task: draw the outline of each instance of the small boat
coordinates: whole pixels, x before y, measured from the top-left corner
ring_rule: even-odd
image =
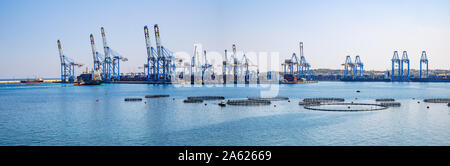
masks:
[[[19,81],[22,83],[40,83],[44,82],[43,79],[39,78],[38,79],[30,80],[31,79],[24,80]]]

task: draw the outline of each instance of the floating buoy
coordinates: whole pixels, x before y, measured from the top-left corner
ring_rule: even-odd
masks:
[[[419,103],[420,103],[420,101],[416,102]]]
[[[203,104],[206,106],[207,106],[207,103]]]
[[[145,105],[147,102],[144,102]]]
[[[355,91],[358,93],[360,93],[360,90]]]
[[[289,99],[288,102],[291,102]]]
[[[431,107],[427,106],[427,110],[428,109]]]
[[[96,102],[99,102],[99,99],[96,99]]]
[[[348,106],[348,110],[349,109],[352,107]]]
[[[274,106],[275,107],[277,107],[276,103]]]

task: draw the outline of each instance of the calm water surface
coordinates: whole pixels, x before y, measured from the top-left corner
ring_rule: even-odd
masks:
[[[16,84],[0,84],[0,145],[450,145],[450,108],[445,104],[416,103],[426,98],[450,98],[450,83],[365,83],[321,82],[316,84],[284,85],[236,85],[211,85],[207,86],[151,85],[106,84],[99,86],[74,87],[70,84],[38,84],[34,85]],[[297,104],[305,97],[338,97],[345,98],[347,102],[375,103],[375,98],[393,98],[402,103],[402,107],[373,112],[323,112],[307,110]],[[186,104],[181,101],[187,97],[200,95],[218,95],[234,99],[259,96],[268,97],[273,96],[290,97],[292,101],[277,101],[269,106],[254,106],[250,107],[230,106],[223,108],[218,106],[219,101],[206,101],[207,105],[201,104]],[[145,99],[141,102],[124,102],[125,97],[143,97],[151,94],[170,94],[171,98]],[[358,89],[362,93],[355,93]]]

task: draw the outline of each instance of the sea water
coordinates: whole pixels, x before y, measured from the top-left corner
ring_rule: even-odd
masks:
[[[424,98],[450,98],[450,84],[444,83],[338,82],[321,82],[312,84],[282,85],[254,85],[175,85],[117,84],[105,84],[98,86],[74,86],[70,84],[0,84],[0,145],[450,145],[450,107],[445,104],[423,103]],[[369,103],[374,104],[376,98],[394,98],[403,105],[384,110],[369,112],[327,112],[308,110],[299,105],[300,100],[311,97],[334,97],[345,98],[346,102]],[[211,96],[225,96],[227,99],[244,99],[248,97],[289,97],[290,101],[273,101],[271,105],[263,106],[219,106],[220,101],[206,101],[202,103],[182,103],[189,96]],[[170,98],[159,98],[145,99],[144,95],[169,94]],[[139,97],[144,99],[140,102],[124,102],[126,97]]]

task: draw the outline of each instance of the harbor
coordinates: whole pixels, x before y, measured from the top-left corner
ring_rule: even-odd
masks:
[[[246,1],[200,0],[178,1],[71,1],[57,2],[46,0],[36,2],[4,0],[0,2],[3,23],[0,29],[0,131],[0,146],[181,146],[180,152],[203,152],[189,147],[208,146],[217,151],[234,150],[215,146],[259,146],[358,146],[450,146],[450,46],[449,1],[334,1],[330,0],[312,1]],[[275,161],[284,155],[275,150],[270,153]],[[223,159],[219,153],[204,150],[217,160]],[[250,152],[247,156],[254,158],[262,156],[262,152]],[[297,151],[286,150],[297,163]],[[240,151],[256,151],[250,147],[243,147]],[[176,160],[175,153],[164,156]],[[161,154],[165,147],[158,150],[148,149]],[[236,154],[227,156],[243,157],[240,152]],[[341,152],[332,150],[332,156]]]
[[[69,84],[52,83],[44,84],[0,84],[0,121],[1,145],[253,145],[257,146],[262,145],[449,145],[450,109],[446,103],[429,103],[423,101],[428,98],[430,102],[443,102],[450,92],[450,84],[436,83],[392,82],[319,82],[312,84],[281,84],[193,85],[109,84],[94,86],[73,86]],[[375,111],[349,112],[317,111],[305,109],[300,103],[305,101],[380,104],[384,102],[400,102],[401,106]],[[223,107],[219,105],[224,100],[271,100],[269,104],[249,106],[243,105],[227,105]],[[190,95],[194,99],[207,99],[210,95],[216,100],[203,100],[197,103],[183,103]],[[332,109],[349,109],[345,106],[325,106]],[[125,101],[124,98],[141,98],[137,101]],[[352,110],[360,107],[350,105]]]

